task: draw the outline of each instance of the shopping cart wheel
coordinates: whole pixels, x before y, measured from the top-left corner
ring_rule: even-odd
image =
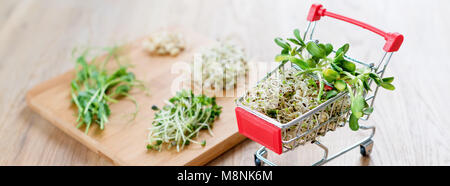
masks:
[[[360,152],[362,156],[369,156],[372,151],[374,141],[373,143],[373,140],[370,139],[366,141],[360,145]]]
[[[257,157],[255,153],[254,158],[255,166],[262,166],[262,163],[260,159],[258,158]]]

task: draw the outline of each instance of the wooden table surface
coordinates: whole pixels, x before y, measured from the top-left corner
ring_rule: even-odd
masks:
[[[306,25],[306,14],[313,1],[258,1],[254,0],[238,1],[197,1],[157,1],[95,0],[89,1],[67,0],[0,0],[0,165],[110,165],[109,161],[97,155],[52,125],[27,107],[25,97],[27,90],[39,83],[73,68],[70,51],[76,46],[106,46],[130,41],[164,27],[175,25],[191,28],[212,38],[232,37],[240,41],[254,60],[270,62],[279,49],[273,42],[273,37],[290,35],[294,28],[304,29]],[[397,88],[394,92],[381,91],[377,98],[374,112],[367,124],[377,126],[373,152],[370,157],[361,157],[358,150],[353,150],[326,165],[450,165],[450,110],[447,105],[450,101],[450,84],[448,76],[450,69],[450,17],[448,13],[449,1],[412,1],[408,0],[390,1],[339,1],[320,1],[328,10],[367,22],[384,30],[400,32],[405,35],[405,41],[399,52],[394,55],[386,75],[396,77],[394,84]],[[324,19],[318,23],[316,35],[320,40],[340,44],[351,42],[351,55],[365,61],[376,62],[381,58],[383,41],[380,37],[345,23]],[[212,161],[208,165],[253,165],[253,153],[261,146],[251,140],[247,140]],[[292,152],[280,156],[270,153],[269,158],[282,165],[308,165],[320,159],[322,151],[314,145],[307,145]],[[367,132],[352,132],[345,127],[320,139],[333,153],[363,137]]]

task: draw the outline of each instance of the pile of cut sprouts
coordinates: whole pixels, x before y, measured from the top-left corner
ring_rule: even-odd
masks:
[[[185,41],[182,35],[178,33],[164,32],[160,32],[152,35],[148,38],[142,43],[143,48],[147,50],[150,54],[161,55],[166,55],[175,56],[177,55],[185,49]]]
[[[240,77],[244,77],[246,73],[248,68],[247,61],[243,48],[235,44],[230,41],[220,41],[215,45],[202,51],[200,61],[201,59],[202,77],[200,83],[197,79],[195,82],[196,84],[201,85],[206,88],[219,89],[223,89],[227,90],[234,87],[237,83],[237,79]]]
[[[212,136],[211,127],[216,118],[218,118],[221,112],[221,107],[216,104],[215,97],[208,97],[204,95],[194,95],[191,91],[183,90],[167,101],[165,106],[161,109],[155,106],[151,108],[157,112],[154,118],[153,125],[148,136],[148,142],[147,149],[161,151],[163,144],[167,144],[168,149],[175,146],[178,152],[191,142],[205,146],[207,141],[203,140],[201,143],[193,140],[198,134],[201,129],[207,129]]]
[[[316,98],[319,91],[319,87],[314,77],[304,74],[297,76],[298,70],[292,68],[284,70],[281,68],[276,72],[261,82],[255,87],[247,92],[243,99],[243,105],[247,106],[272,118],[281,123],[287,123],[309,111],[321,104]],[[326,131],[335,130],[337,126],[347,118],[345,113],[350,107],[350,101],[348,96],[344,96],[327,107],[322,110],[310,116],[301,122],[290,127],[282,130],[282,139],[286,141],[315,128],[326,121],[331,120],[326,124],[321,126],[313,132],[289,143],[283,145],[289,149],[316,139],[317,135],[325,135]]]

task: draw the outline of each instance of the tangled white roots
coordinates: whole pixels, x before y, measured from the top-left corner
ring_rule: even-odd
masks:
[[[144,49],[146,49],[150,54],[163,55],[168,55],[175,56],[177,55],[185,49],[185,41],[182,35],[179,33],[159,32],[161,33],[157,33],[153,34],[142,43]]]
[[[281,123],[287,123],[321,104],[316,99],[318,92],[318,86],[315,79],[308,75],[294,76],[298,71],[293,68],[284,70],[280,69],[265,80],[261,82],[255,87],[246,93],[244,97],[243,104],[276,120]],[[290,127],[282,130],[282,140],[287,141],[305,133],[322,124],[323,125],[310,133],[283,145],[287,148],[293,148],[299,145],[302,145],[309,141],[315,140],[318,135],[325,135],[326,132],[331,130],[334,131],[340,122],[345,121],[348,110],[350,106],[350,101],[349,96],[343,96],[322,110],[313,114],[301,122]]]
[[[248,68],[247,61],[244,51],[241,47],[235,45],[228,41],[223,41],[210,48],[205,49],[201,54],[202,74],[202,82],[197,81],[194,83],[201,85],[203,82],[203,87],[211,87],[215,89],[228,89],[232,88],[236,85],[238,77],[245,77]]]

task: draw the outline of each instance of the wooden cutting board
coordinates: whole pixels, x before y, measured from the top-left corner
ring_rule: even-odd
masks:
[[[234,103],[235,97],[217,97],[217,103],[222,106],[222,113],[212,129],[214,136],[210,135],[207,131],[202,131],[196,140],[199,141],[206,140],[206,147],[191,143],[179,153],[173,147],[170,151],[163,148],[163,152],[151,151],[146,150],[146,140],[154,115],[151,106],[156,105],[160,107],[164,106],[164,101],[173,96],[172,86],[176,87],[174,82],[179,81],[181,76],[179,72],[183,67],[180,63],[186,64],[192,61],[194,53],[213,43],[214,41],[186,29],[172,29],[168,31],[176,31],[182,33],[187,42],[186,49],[176,57],[159,57],[151,56],[142,48],[141,44],[143,39],[127,44],[127,55],[134,67],[129,69],[136,74],[137,79],[143,80],[150,92],[150,96],[136,89],[131,90],[131,95],[135,97],[139,105],[140,110],[135,120],[130,120],[130,113],[135,112],[134,103],[125,99],[111,105],[111,113],[110,120],[102,131],[95,125],[90,129],[89,134],[85,134],[83,129],[76,129],[76,107],[71,104],[70,91],[70,82],[75,76],[74,69],[59,76],[37,85],[28,92],[26,97],[28,105],[35,111],[48,120],[54,125],[86,146],[93,151],[108,158],[116,165],[204,165],[246,138],[239,134],[234,113],[235,104]]]

